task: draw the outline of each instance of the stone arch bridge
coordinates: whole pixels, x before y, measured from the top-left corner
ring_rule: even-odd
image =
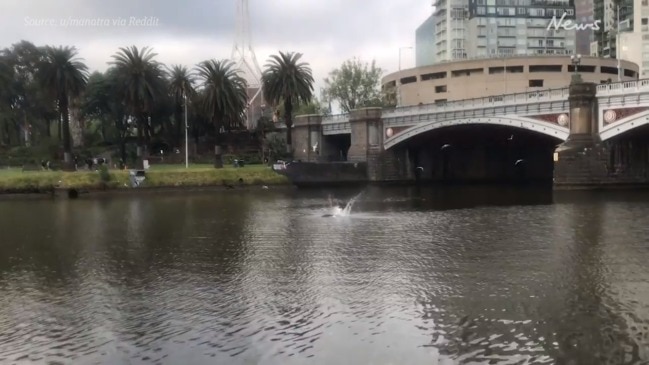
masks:
[[[414,167],[408,144],[419,136],[430,135],[457,127],[471,125],[492,125],[547,137],[561,145],[554,155],[554,165],[555,183],[562,178],[562,166],[556,166],[559,161],[574,161],[567,155],[563,160],[558,157],[579,146],[581,152],[599,150],[600,165],[606,165],[606,174],[611,175],[611,143],[601,143],[614,141],[623,136],[629,136],[649,123],[649,79],[635,81],[597,85],[588,83],[573,83],[570,87],[449,102],[387,109],[369,108],[354,110],[350,113],[330,116],[310,115],[298,116],[294,122],[293,141],[295,159],[306,162],[329,161],[340,158],[350,162],[367,162],[368,179],[378,181],[414,179]],[[643,158],[649,162],[649,148]],[[597,149],[608,148],[604,152]]]

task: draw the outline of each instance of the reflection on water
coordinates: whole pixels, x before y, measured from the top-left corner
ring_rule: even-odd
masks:
[[[0,363],[205,364],[523,364],[627,364],[649,362],[649,272],[648,227],[643,220],[649,213],[649,194],[638,192],[593,193],[473,187],[453,188],[366,188],[346,217],[323,218],[329,193],[348,202],[359,190],[219,193],[206,194],[82,199],[75,201],[0,201],[0,347]]]

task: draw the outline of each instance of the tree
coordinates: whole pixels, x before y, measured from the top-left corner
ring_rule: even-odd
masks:
[[[266,64],[265,69],[262,75],[262,86],[265,100],[275,106],[283,103],[285,114],[285,123],[287,128],[286,137],[286,143],[287,153],[292,154],[292,139],[293,109],[303,103],[309,103],[313,95],[313,85],[314,81],[309,63],[301,62],[302,53],[287,53],[279,52],[279,55],[272,55]]]
[[[306,103],[302,103],[296,106],[293,111],[292,116],[294,118],[299,115],[318,114],[327,114],[327,109],[314,97],[310,101]],[[276,111],[279,112],[279,115],[285,115],[284,104],[281,102]]]
[[[101,126],[101,134],[106,141],[108,137],[105,126],[105,122],[110,121],[114,124],[114,137],[117,141],[119,145],[121,159],[124,164],[126,161],[126,138],[130,132],[130,126],[128,122],[128,114],[125,106],[123,102],[124,97],[118,93],[123,89],[118,83],[117,73],[115,68],[111,68],[104,74],[97,72],[93,73],[89,78],[82,107],[82,110],[86,116],[100,120]]]
[[[71,139],[69,121],[69,106],[71,99],[79,96],[85,87],[88,77],[87,72],[88,68],[80,59],[76,58],[77,52],[75,47],[51,47],[49,46],[45,48],[44,59],[41,64],[39,70],[39,78],[44,88],[53,94],[57,102],[58,112],[62,121],[62,129],[64,153],[64,161],[68,168],[72,167]]]
[[[343,112],[348,113],[352,110],[364,107],[383,106],[380,88],[380,79],[383,72],[381,68],[376,67],[375,60],[370,64],[362,62],[356,58],[346,61],[337,69],[331,71],[329,77],[325,79],[325,93],[332,99],[338,101]]]
[[[211,119],[215,129],[215,168],[223,168],[222,154],[223,132],[240,127],[243,123],[244,113],[247,102],[247,84],[245,79],[240,75],[233,62],[225,60],[208,60],[200,63],[197,67],[197,75],[201,82],[202,94],[202,107],[205,114]]]
[[[181,133],[184,123],[183,114],[185,106],[185,95],[188,99],[189,103],[195,92],[193,85],[194,79],[190,71],[187,67],[180,65],[173,65],[168,72],[169,78],[168,82],[169,86],[169,90],[174,102],[174,113],[175,129],[174,142],[177,147],[181,145]]]
[[[2,51],[2,60],[11,76],[10,84],[2,86],[7,87],[5,96],[2,100],[4,112],[3,125],[5,141],[10,144],[12,140],[11,136],[15,135],[15,141],[18,145],[23,138],[27,146],[32,139],[22,133],[26,128],[35,127],[33,131],[42,130],[49,136],[49,121],[59,114],[52,96],[47,89],[43,88],[37,74],[40,66],[44,59],[45,49],[23,40]],[[62,130],[59,117],[59,140]],[[37,120],[44,120],[46,123],[32,123]]]
[[[152,132],[149,119],[154,107],[154,104],[161,94],[166,93],[165,80],[165,74],[161,64],[153,58],[158,55],[152,52],[148,47],[143,47],[141,51],[134,45],[129,48],[120,48],[117,54],[111,57],[115,60],[109,63],[114,67],[114,75],[117,87],[117,92],[121,95],[129,113],[136,120],[138,140],[137,153],[139,168],[143,167],[142,160],[146,152],[145,148],[149,143]]]

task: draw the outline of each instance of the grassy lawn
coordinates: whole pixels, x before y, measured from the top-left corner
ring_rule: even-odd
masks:
[[[190,165],[189,169],[182,165],[153,165],[146,171],[146,179],[142,186],[157,187],[194,186],[211,186],[227,184],[239,185],[239,179],[243,180],[243,185],[273,185],[289,183],[285,177],[274,172],[269,166],[261,165],[251,165],[240,168],[235,168],[228,166],[221,169],[216,169],[210,165]],[[7,191],[45,189],[56,187],[87,189],[98,188],[102,186],[99,173],[95,171],[82,170],[74,172],[50,171],[23,171],[19,169],[1,169],[0,174],[0,190]],[[130,187],[128,171],[116,170],[110,170],[110,180],[107,184],[109,188],[123,188]]]

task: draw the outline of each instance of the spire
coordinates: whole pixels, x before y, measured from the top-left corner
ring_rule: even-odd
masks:
[[[261,116],[264,107],[263,96],[261,88],[261,77],[262,73],[256,58],[251,39],[249,9],[248,4],[248,0],[237,0],[235,27],[235,38],[231,58],[241,72],[248,85],[248,103],[246,111],[246,123],[248,129],[254,129],[258,120]]]

